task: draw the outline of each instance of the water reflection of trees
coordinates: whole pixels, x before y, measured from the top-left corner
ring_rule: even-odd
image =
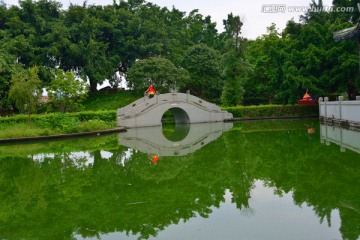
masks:
[[[84,237],[95,236],[101,233],[122,232],[138,235],[145,239],[155,235],[170,225],[188,220],[197,215],[207,217],[211,212],[213,207],[219,207],[224,200],[224,194],[227,188],[232,192],[232,202],[241,210],[250,208],[249,200],[254,181],[258,179],[264,180],[268,186],[274,187],[276,195],[293,192],[294,202],[298,205],[306,204],[312,206],[320,221],[331,222],[330,213],[338,208],[342,223],[340,231],[345,239],[357,239],[360,233],[360,191],[358,187],[360,182],[360,157],[352,152],[340,153],[337,147],[328,147],[308,139],[305,131],[285,131],[251,132],[245,133],[240,130],[234,130],[223,134],[221,138],[191,155],[179,157],[163,157],[157,165],[152,164],[144,153],[134,152],[130,159],[123,161],[127,149],[120,146],[115,149],[112,141],[106,140],[111,147],[111,157],[103,158],[99,150],[105,146],[90,151],[94,160],[92,164],[87,164],[86,158],[60,152],[51,157],[46,157],[41,161],[35,161],[28,157],[3,157],[0,161],[0,226],[1,238],[10,239],[71,239],[74,233],[80,234]]]
[[[292,192],[294,203],[300,206],[304,204],[311,206],[321,222],[325,220],[331,225],[331,212],[338,209],[341,220],[341,232],[344,239],[358,239],[360,232],[360,189],[357,187],[360,183],[360,155],[350,151],[341,154],[338,147],[333,145],[327,147],[321,146],[319,142],[314,142],[307,140],[304,132],[286,132],[256,133],[250,133],[241,135],[242,142],[238,143],[243,150],[244,155],[243,160],[243,164],[247,164],[248,168],[245,172],[252,175],[251,178],[260,179],[265,180],[267,185],[275,188],[275,193],[281,196],[282,194]],[[257,147],[246,148],[246,142],[256,143]]]

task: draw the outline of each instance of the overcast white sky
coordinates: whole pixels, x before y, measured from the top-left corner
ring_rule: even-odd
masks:
[[[298,12],[289,12],[287,8],[283,13],[267,13],[261,12],[264,6],[266,11],[270,4],[280,4],[288,6],[302,6],[306,7],[310,5],[311,0],[150,0],[147,2],[151,2],[163,7],[167,7],[170,9],[174,6],[180,10],[189,13],[191,10],[198,9],[201,14],[205,16],[210,15],[213,21],[217,22],[218,29],[222,31],[222,20],[227,18],[227,14],[231,12],[235,15],[239,15],[244,23],[242,31],[242,35],[247,38],[254,39],[259,36],[266,33],[266,27],[274,22],[281,31],[285,26],[287,21],[294,17],[295,22],[299,20],[299,16],[304,13]],[[97,5],[107,5],[112,4],[113,0],[87,0],[88,5],[96,4]],[[64,8],[67,8],[70,3],[81,5],[84,1],[82,0],[60,0]],[[16,5],[18,1],[16,0],[2,0],[9,5]],[[323,0],[323,4],[326,6],[332,6],[332,0]]]
[[[286,26],[286,22],[292,18],[296,21],[298,21],[300,15],[305,13],[291,13],[286,10],[284,13],[262,13],[263,7],[267,7],[272,4],[291,6],[309,6],[311,0],[153,0],[149,2],[155,3],[160,6],[164,6],[171,8],[173,5],[177,8],[184,11],[189,12],[194,9],[198,9],[203,16],[210,15],[213,21],[217,22],[218,29],[223,29],[222,21],[227,18],[227,15],[231,12],[235,15],[239,15],[244,23],[242,30],[242,35],[247,38],[254,39],[259,36],[266,33],[266,27],[270,26],[274,22],[281,31]],[[323,4],[330,6],[332,5],[332,0],[323,0]],[[267,8],[263,9],[267,11]]]

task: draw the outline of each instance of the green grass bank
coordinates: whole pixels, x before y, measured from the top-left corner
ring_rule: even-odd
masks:
[[[16,115],[8,117],[0,117],[0,139],[26,137],[43,136],[47,136],[59,134],[88,132],[111,129],[116,127],[116,109],[123,107],[140,98],[127,90],[115,93],[99,93],[89,96],[84,103],[84,107],[86,111],[65,114],[59,113],[37,114],[31,115],[31,122],[28,115]],[[307,106],[289,105],[284,106],[278,105],[262,105],[260,106],[247,106],[223,107],[222,109],[227,111],[233,114],[234,119],[255,119],[279,117],[318,117],[318,105]],[[163,118],[171,119],[167,113]]]

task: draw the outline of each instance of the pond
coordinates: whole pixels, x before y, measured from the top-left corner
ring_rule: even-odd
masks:
[[[360,132],[321,125],[317,119],[300,120],[255,121],[231,123],[199,124],[175,127],[133,129],[119,134],[51,141],[0,145],[0,239],[180,239],[233,239],[252,240],[265,239],[320,240],[360,239]]]

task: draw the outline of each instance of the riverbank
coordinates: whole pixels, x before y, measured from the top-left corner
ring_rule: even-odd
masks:
[[[4,117],[0,118],[0,143],[16,141],[30,141],[40,139],[62,138],[101,134],[119,131],[125,131],[125,128],[116,128],[116,110],[108,110],[106,111],[91,111],[62,114],[58,113],[31,115],[30,120],[28,115],[17,115],[10,117]],[[262,106],[242,106],[221,108],[232,113],[234,117],[231,121],[276,120],[277,119],[293,119],[318,118],[318,106],[291,106],[266,105]]]
[[[126,128],[120,127],[121,128],[117,128],[102,130],[98,131],[86,132],[77,133],[61,134],[52,135],[44,136],[23,137],[10,138],[0,139],[0,145],[1,143],[22,142],[26,142],[38,140],[48,140],[53,139],[70,138],[88,136],[97,136],[101,135],[114,133],[118,132],[122,132],[126,131]]]

